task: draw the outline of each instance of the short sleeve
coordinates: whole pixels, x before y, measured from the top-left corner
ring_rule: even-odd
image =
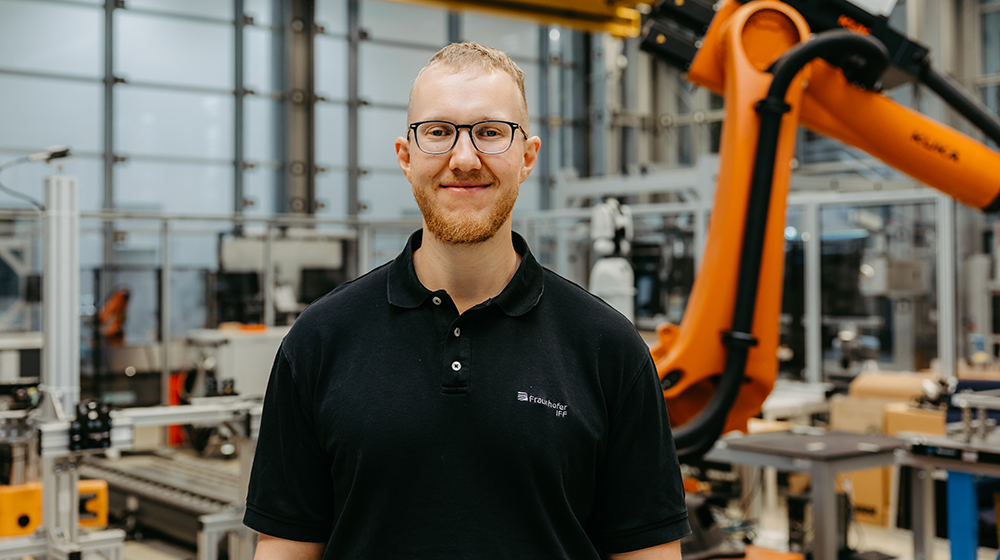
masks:
[[[283,344],[276,357],[266,390],[257,446],[250,477],[244,524],[260,533],[288,540],[307,542],[326,542],[331,534],[333,523],[333,487],[330,470],[332,460],[320,444],[312,415],[312,408],[303,396]]]
[[[641,367],[626,390],[611,421],[607,446],[602,463],[599,467],[596,493],[595,516],[590,527],[595,544],[605,553],[629,552],[678,540],[690,534],[682,480],[665,404],[651,356]]]

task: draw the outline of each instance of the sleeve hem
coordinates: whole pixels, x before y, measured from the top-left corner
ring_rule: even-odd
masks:
[[[677,516],[673,517],[658,524],[649,525],[629,531],[621,532],[611,536],[607,536],[601,539],[602,549],[604,553],[615,553],[630,552],[664,544],[678,540],[692,534],[687,519],[687,511]]]
[[[278,517],[263,511],[247,503],[247,505],[243,520],[244,525],[262,534],[288,540],[303,542],[315,542],[324,543],[328,541],[331,532],[330,527],[319,524],[302,524]]]

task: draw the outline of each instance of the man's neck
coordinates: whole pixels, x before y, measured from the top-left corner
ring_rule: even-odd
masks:
[[[416,274],[422,285],[431,291],[444,290],[451,296],[460,314],[468,309],[501,293],[516,271],[522,258],[513,247],[509,223],[488,241],[471,245],[454,245],[441,242],[424,228],[421,245],[413,254],[413,262]]]

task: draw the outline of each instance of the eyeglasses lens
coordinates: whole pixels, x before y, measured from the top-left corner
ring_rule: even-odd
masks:
[[[474,146],[480,151],[487,154],[503,153],[512,145],[513,127],[507,123],[501,122],[481,122],[473,126],[470,133]],[[419,125],[416,129],[416,139],[420,148],[429,153],[444,153],[452,149],[456,142],[457,129],[455,125],[445,122],[427,122]]]

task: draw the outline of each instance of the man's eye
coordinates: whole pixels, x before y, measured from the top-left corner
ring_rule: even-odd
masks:
[[[497,129],[481,129],[478,134],[482,137],[487,138],[494,138],[498,137],[502,135],[501,131]]]
[[[436,129],[432,129],[426,132],[427,135],[435,137],[443,137],[449,135],[450,133],[447,129],[437,128]]]

